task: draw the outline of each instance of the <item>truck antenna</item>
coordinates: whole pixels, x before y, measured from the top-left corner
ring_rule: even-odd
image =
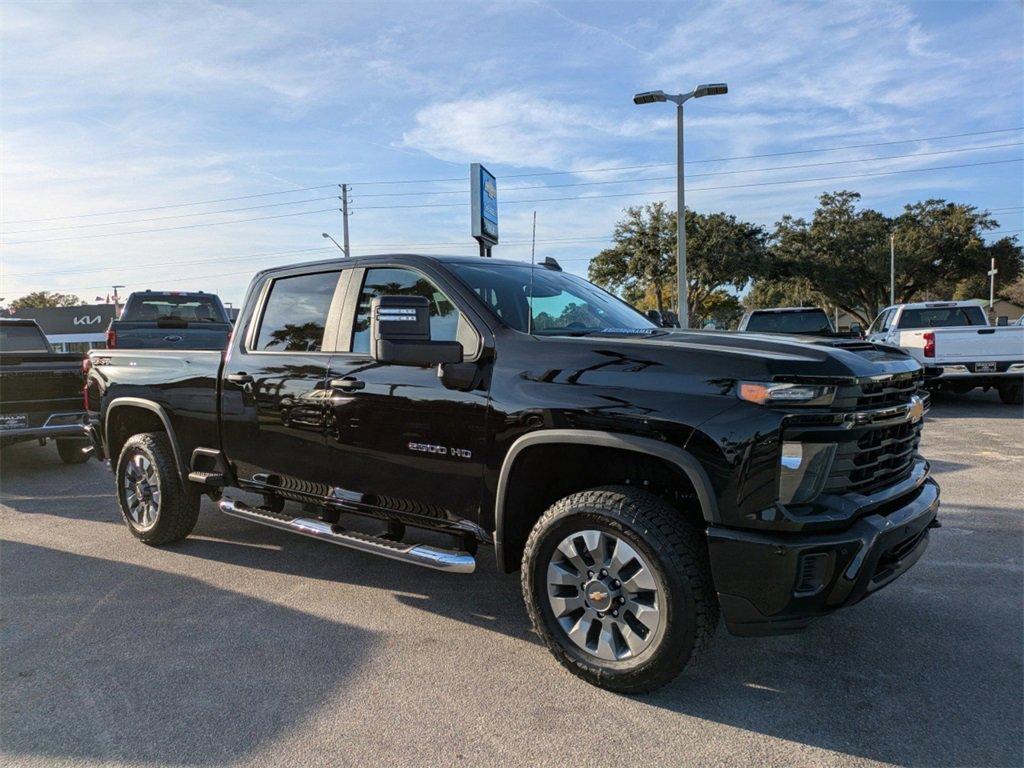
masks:
[[[531,265],[528,310],[528,335],[532,335],[533,289],[535,265],[536,222],[536,210],[534,210],[533,215],[532,235],[531,246]]]

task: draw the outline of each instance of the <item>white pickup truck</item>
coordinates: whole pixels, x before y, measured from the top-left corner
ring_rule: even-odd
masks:
[[[867,341],[898,346],[918,360],[932,375],[927,382],[929,388],[963,394],[976,387],[996,388],[1003,403],[1021,405],[1024,380],[1024,326],[991,326],[983,308],[972,302],[944,302],[924,302],[896,305],[884,309],[873,322],[867,333]]]

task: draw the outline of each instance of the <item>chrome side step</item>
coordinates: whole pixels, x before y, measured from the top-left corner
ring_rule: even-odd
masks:
[[[445,549],[419,544],[407,544],[356,532],[336,530],[334,525],[312,518],[294,518],[259,508],[255,508],[236,500],[224,499],[219,502],[220,510],[229,515],[261,524],[369,553],[412,564],[453,573],[472,573],[475,569],[475,557],[466,552]]]

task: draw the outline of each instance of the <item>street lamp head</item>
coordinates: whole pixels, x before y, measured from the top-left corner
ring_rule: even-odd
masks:
[[[711,84],[703,84],[696,87],[693,92],[693,98],[699,98],[705,96],[720,95],[728,93],[728,87],[726,83],[713,83]]]
[[[634,103],[638,105],[657,102],[663,102],[667,101],[667,96],[662,90],[657,90],[655,91],[648,91],[635,94],[633,98]]]
[[[324,232],[323,231],[322,236],[325,239],[330,239],[330,235],[328,233]]]

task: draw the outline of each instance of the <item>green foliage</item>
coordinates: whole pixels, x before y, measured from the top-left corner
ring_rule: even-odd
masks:
[[[83,305],[82,299],[72,294],[65,294],[57,292],[41,291],[36,291],[13,300],[9,305],[11,309],[69,307]]]
[[[1021,247],[1008,237],[987,246],[980,236],[999,225],[991,216],[970,206],[935,199],[907,205],[899,216],[891,218],[871,209],[857,207],[861,195],[847,190],[823,195],[811,221],[785,216],[777,225],[772,240],[772,269],[767,273],[768,282],[792,286],[804,281],[820,299],[817,303],[840,307],[867,325],[889,301],[889,237],[894,234],[896,258],[895,301],[900,304],[927,295],[946,298],[975,288],[975,279],[987,271],[990,258],[997,258],[1003,279],[1014,279],[1021,271]]]
[[[614,245],[598,254],[592,261],[589,270],[589,279],[605,288],[620,293],[624,299],[642,310],[653,308],[663,311],[675,304],[676,296],[676,213],[666,209],[664,201],[645,206],[626,209],[624,218],[617,223],[613,236]],[[766,234],[761,228],[724,213],[702,214],[686,211],[688,297],[692,326],[698,326],[716,318],[729,306],[727,314],[739,308],[739,302],[730,305],[723,297],[728,288],[739,290],[764,267]]]

